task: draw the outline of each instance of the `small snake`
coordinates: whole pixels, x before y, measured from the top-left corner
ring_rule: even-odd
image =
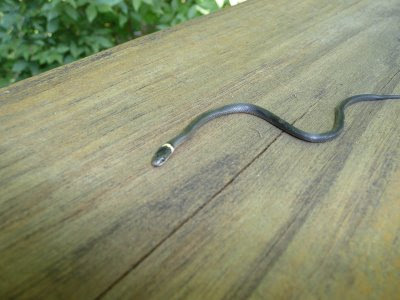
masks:
[[[151,162],[154,167],[159,167],[165,163],[177,147],[185,141],[200,127],[209,121],[218,117],[231,114],[242,113],[253,115],[262,119],[268,122],[289,134],[304,141],[316,143],[329,141],[337,137],[340,133],[344,126],[344,111],[346,107],[355,103],[363,101],[372,101],[392,99],[400,99],[400,95],[385,95],[363,94],[349,97],[341,102],[335,109],[335,119],[332,129],[326,132],[320,133],[312,133],[304,131],[292,125],[271,112],[257,105],[246,103],[237,103],[226,105],[216,109],[207,111],[198,116],[175,137],[160,147],[154,155]]]

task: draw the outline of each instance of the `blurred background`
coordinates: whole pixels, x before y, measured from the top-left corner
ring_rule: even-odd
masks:
[[[0,87],[6,86],[17,81],[108,48],[143,35],[175,25],[198,16],[205,15],[230,5],[235,5],[246,0],[24,0],[0,0]]]

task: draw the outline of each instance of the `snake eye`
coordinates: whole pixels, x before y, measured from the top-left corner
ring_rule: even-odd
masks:
[[[162,146],[161,146],[154,155],[151,162],[154,167],[158,167],[164,164],[168,159],[173,152],[173,148],[174,149],[171,145],[167,144],[166,144]]]

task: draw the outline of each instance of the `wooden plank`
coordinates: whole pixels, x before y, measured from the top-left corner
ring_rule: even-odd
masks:
[[[78,62],[32,78],[0,91],[0,296],[43,298],[145,297],[150,298],[229,298],[300,297],[393,298],[399,294],[400,266],[400,183],[398,118],[400,107],[398,101],[359,104],[348,110],[345,133],[337,139],[327,144],[308,144],[289,137],[262,121],[248,116],[231,116],[209,123],[162,168],[153,169],[149,162],[155,149],[174,135],[195,115],[207,109],[232,102],[249,102],[262,105],[307,131],[323,131],[331,126],[334,106],[347,96],[360,93],[400,93],[399,18],[398,1],[253,1],[125,44]]]

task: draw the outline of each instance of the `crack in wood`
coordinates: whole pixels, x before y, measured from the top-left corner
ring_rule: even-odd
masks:
[[[167,235],[162,239],[149,251],[144,255],[133,265],[125,272],[119,277],[106,289],[94,299],[100,299],[104,297],[108,292],[122,280],[131,272],[135,269],[143,262],[163,244],[177,232],[194,217],[203,209],[208,205],[229,186],[247,169],[260,157],[281,137],[284,132],[282,131],[260,152],[248,163],[233,176],[228,182],[201,205],[192,213],[186,218]],[[318,104],[318,100],[317,102],[312,104],[304,113],[293,121],[292,125],[300,120]]]

